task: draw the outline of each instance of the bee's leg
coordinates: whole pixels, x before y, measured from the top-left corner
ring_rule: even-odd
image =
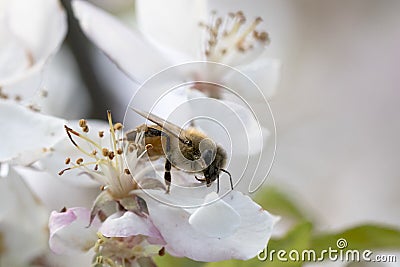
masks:
[[[216,192],[218,195],[219,191],[219,176],[218,174],[216,181],[217,179],[217,190]]]
[[[202,182],[206,182],[206,179],[204,178],[198,178],[195,174],[195,179],[198,181]]]
[[[164,177],[167,188],[166,194],[167,192],[167,195],[170,191],[171,177],[171,164],[169,160],[167,159],[166,158],[165,168]]]
[[[164,178],[167,188],[166,193],[170,193],[171,177],[171,163],[168,159],[168,156],[171,149],[170,139],[169,135],[160,130],[154,128],[148,127],[147,131],[146,132],[145,137],[152,137],[159,136],[165,138],[166,142],[165,152],[166,158],[165,167]]]
[[[206,182],[206,186],[209,187],[210,187],[212,182],[210,178],[209,177],[205,177]]]
[[[161,135],[166,138],[166,157],[165,170],[164,177],[167,188],[166,194],[167,192],[167,195],[170,191],[171,179],[171,163],[168,158],[169,153],[171,149],[170,138],[168,135],[163,132],[161,132]]]

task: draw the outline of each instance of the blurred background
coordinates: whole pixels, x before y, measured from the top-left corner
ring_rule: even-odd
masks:
[[[269,101],[276,120],[278,137],[276,160],[266,184],[277,187],[291,198],[317,222],[318,230],[331,231],[338,230],[364,223],[379,223],[400,227],[400,193],[399,161],[400,157],[400,104],[400,0],[344,0],[330,1],[308,0],[261,0],[245,1],[219,0],[208,2],[208,9],[223,12],[242,10],[249,17],[261,16],[264,20],[263,27],[270,33],[271,43],[267,49],[269,57],[280,59],[282,64],[280,83],[275,95]],[[61,0],[68,12],[68,34],[61,50],[53,60],[54,68],[50,67],[59,78],[54,81],[58,88],[68,88],[73,89],[68,106],[59,108],[54,114],[69,119],[91,118],[96,119],[105,119],[105,110],[112,109],[115,121],[122,121],[127,104],[139,85],[126,76],[84,36],[72,14],[69,0]],[[90,1],[113,14],[132,27],[136,26],[135,5],[133,0],[104,1]],[[44,196],[50,208],[69,200],[53,201],[49,196]],[[168,3],[162,4],[158,1],[154,5],[155,14],[168,7]],[[50,89],[49,98],[57,96]],[[38,193],[42,190],[36,185]]]

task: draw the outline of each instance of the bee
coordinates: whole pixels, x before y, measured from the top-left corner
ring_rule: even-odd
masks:
[[[165,157],[165,167],[164,178],[167,188],[167,194],[170,190],[171,178],[171,167],[173,166],[178,169],[191,173],[202,173],[204,177],[199,178],[194,174],[195,179],[205,184],[209,187],[217,179],[217,193],[219,190],[219,178],[221,171],[229,175],[231,188],[233,189],[232,176],[225,168],[227,156],[225,150],[206,135],[194,127],[184,129],[153,114],[133,109],[137,113],[143,117],[154,123],[154,125],[150,125],[144,124],[137,127],[133,130],[126,133],[127,142],[134,141],[137,133],[144,132],[144,137],[145,145],[151,145],[152,148],[148,150],[149,160],[154,160],[160,157]]]

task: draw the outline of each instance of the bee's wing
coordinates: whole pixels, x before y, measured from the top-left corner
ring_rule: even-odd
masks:
[[[138,110],[131,107],[131,109],[143,117],[151,121],[162,128],[162,130],[172,135],[177,138],[183,143],[185,143],[185,139],[184,141],[180,136],[181,131],[182,133],[182,128],[155,115],[154,114]]]

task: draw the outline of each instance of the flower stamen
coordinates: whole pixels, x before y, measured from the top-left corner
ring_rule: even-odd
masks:
[[[269,38],[267,33],[263,31],[261,32],[256,30],[256,28],[262,21],[261,17],[256,17],[246,28],[246,18],[242,11],[239,11],[235,13],[230,13],[223,18],[221,17],[215,17],[216,12],[213,12],[209,23],[200,23],[199,25],[204,28],[207,35],[207,39],[205,43],[204,55],[208,61],[221,62],[227,64],[232,64],[232,61],[240,61],[241,59],[237,54],[237,52],[243,53],[253,49],[253,52],[248,54],[256,53],[258,54],[262,52],[262,49],[255,50],[256,47],[262,47],[269,43]]]

